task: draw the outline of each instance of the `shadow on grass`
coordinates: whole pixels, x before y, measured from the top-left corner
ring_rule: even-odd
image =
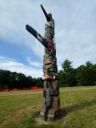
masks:
[[[60,112],[60,116],[53,121],[49,122],[44,122],[42,118],[41,120],[40,113],[40,111],[39,110],[34,112],[34,114],[33,112],[31,116],[27,121],[27,126],[30,126],[28,128],[34,127],[35,128],[46,128],[44,127],[48,128],[51,127],[49,128],[54,128],[57,126],[55,125],[54,124],[54,123],[57,119],[57,121],[61,120],[65,117],[70,113],[76,111],[84,109],[87,107],[89,107],[95,104],[96,104],[96,100],[94,98],[94,100],[83,102],[79,104],[77,104],[70,106],[62,108],[61,108]]]
[[[96,104],[96,99],[90,101],[88,101],[78,104],[77,104],[70,106],[62,108],[61,109],[61,113],[60,118],[64,118],[67,114],[72,112],[84,109],[87,107],[94,106],[92,105]]]
[[[46,128],[44,127],[49,128],[55,128],[53,124],[51,123],[53,122],[44,121],[40,116],[40,111],[38,110],[39,111],[34,111],[30,117],[25,120],[24,121],[23,123],[26,128],[34,128],[32,127],[37,128]]]

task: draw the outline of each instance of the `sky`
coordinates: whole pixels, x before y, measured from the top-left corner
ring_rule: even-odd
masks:
[[[44,48],[42,44],[35,39],[32,35],[25,30],[25,25],[28,24],[30,25],[37,30],[40,34],[44,36],[45,26],[46,20],[40,6],[41,3],[49,13],[51,12],[55,21],[55,39],[57,52],[58,68],[60,71],[62,63],[67,59],[71,61],[74,68],[86,63],[87,61],[91,61],[92,63],[96,63],[96,0],[41,0],[0,0],[0,69],[9,70],[13,72],[15,71],[18,72],[23,73],[28,76],[37,77],[43,77],[43,73],[42,69],[43,61]]]

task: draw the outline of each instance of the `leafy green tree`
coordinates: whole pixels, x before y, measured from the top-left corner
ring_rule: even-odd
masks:
[[[58,74],[59,76],[59,84],[61,87],[65,86],[64,83],[64,71],[62,70],[60,70]]]
[[[62,65],[62,69],[59,73],[60,79],[62,82],[63,86],[75,86],[76,84],[76,75],[75,71],[72,66],[72,62],[68,60],[65,60]]]
[[[18,86],[18,73],[14,72],[11,72],[10,79],[10,83],[8,87],[10,89],[19,87]]]
[[[37,84],[36,85],[40,87],[43,87],[43,79],[41,78],[37,78]]]
[[[79,66],[76,70],[76,78],[78,82],[76,83],[79,85],[85,86],[86,84],[86,86],[89,85],[94,85],[96,80],[96,69],[95,65],[94,65],[89,61],[87,62],[85,63],[87,64]]]
[[[34,79],[30,76],[27,76],[26,79],[26,88],[29,88],[33,86],[34,85],[33,80]]]
[[[8,88],[8,87],[10,83],[10,78],[11,72],[6,70],[0,70],[0,83],[2,88]]]

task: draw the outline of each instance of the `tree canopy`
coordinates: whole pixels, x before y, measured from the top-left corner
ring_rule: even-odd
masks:
[[[65,60],[62,65],[62,69],[59,71],[60,83],[61,86],[80,86],[78,85],[83,86],[92,85],[96,85],[96,64],[93,64],[89,61],[85,63],[87,64],[83,65],[78,66],[80,67],[74,68],[72,66],[72,62],[68,60]]]

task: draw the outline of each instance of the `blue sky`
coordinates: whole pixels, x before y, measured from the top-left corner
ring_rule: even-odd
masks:
[[[40,7],[41,2],[43,4],[47,11],[52,13],[55,20],[55,38],[57,50],[58,68],[61,69],[61,65],[64,60],[68,59],[73,62],[73,67],[77,67],[82,64],[86,63],[86,61],[91,61],[92,63],[96,63],[96,8],[96,0],[58,0],[60,1],[52,0],[0,0],[0,69],[4,69],[7,70],[20,72],[26,74],[27,76],[30,75],[34,77],[42,77],[43,73],[42,69],[43,61],[44,47],[32,36],[25,30],[25,24],[29,24],[37,30],[40,34],[44,35],[44,32],[46,20],[44,16]]]

